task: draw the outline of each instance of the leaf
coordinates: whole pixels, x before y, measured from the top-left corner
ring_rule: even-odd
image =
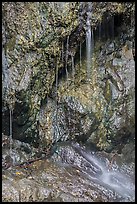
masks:
[[[16,172],[16,175],[21,175],[23,173],[19,172]]]

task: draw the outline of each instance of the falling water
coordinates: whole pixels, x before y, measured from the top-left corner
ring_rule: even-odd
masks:
[[[80,68],[82,64],[81,61],[81,41],[80,43]]]
[[[98,158],[92,155],[86,155],[91,162],[92,162],[101,169],[102,173],[101,175],[97,176],[99,182],[106,186],[107,186],[112,189],[119,194],[124,197],[134,197],[134,185],[131,179],[127,176],[118,170],[113,170],[113,169],[109,171],[108,170],[107,166],[100,161],[99,160]]]
[[[87,60],[87,78],[88,80],[90,76],[91,64],[91,29],[89,25],[87,32],[86,33],[86,46]]]
[[[90,169],[88,168],[88,172],[89,178],[95,182],[100,184],[104,186],[108,189],[110,189],[120,195],[124,198],[128,200],[134,200],[135,196],[135,187],[133,179],[125,172],[121,171],[121,169],[116,164],[114,169],[114,164],[113,166],[110,170],[108,167],[108,165],[109,163],[107,159],[103,160],[98,156],[97,157],[95,153],[86,152],[82,149],[76,144],[73,144],[73,148],[82,156],[89,162]]]
[[[58,62],[57,60],[56,67],[56,72],[55,76],[56,74],[55,78],[56,76],[55,82],[56,80],[56,86],[55,84],[56,88],[55,90],[56,92],[56,111],[57,113],[58,105]]]
[[[74,91],[75,89],[75,69],[74,60],[74,56],[72,52],[71,56],[72,62],[72,75],[74,87]],[[75,106],[75,101],[74,104],[74,119],[76,120]],[[75,122],[74,125],[73,133],[75,136],[75,130],[76,126],[75,128]],[[70,122],[69,123],[70,125]]]
[[[9,82],[10,82],[9,78],[9,74],[8,65],[6,54],[3,48],[2,50],[2,70],[3,84],[3,90],[2,94],[4,95],[6,91],[9,87]]]
[[[72,61],[72,72],[73,82],[75,85],[75,69],[74,62],[74,58],[73,54],[71,55]]]
[[[79,2],[79,23],[81,30],[82,28],[82,20],[83,18],[82,13],[82,9],[83,11],[82,6],[83,2]],[[81,41],[80,44],[80,49],[79,47],[80,51],[79,49],[80,53],[79,52],[80,56],[79,55],[80,59],[80,68],[82,64],[81,61],[81,53],[82,55],[81,50]]]
[[[56,126],[55,130],[56,128],[55,133],[58,135],[60,135],[60,133],[58,125],[58,99],[59,101],[58,92],[58,60],[57,58],[56,65],[56,74],[55,72],[56,77],[55,75],[56,79],[55,78],[56,83],[55,86],[56,86],[55,90],[56,94],[56,101],[55,114],[56,114],[55,117],[55,128]]]
[[[10,136],[9,134],[10,140],[10,156],[12,160],[12,147],[13,143],[12,130],[12,109],[10,109],[10,133],[9,131]]]
[[[67,67],[68,55],[69,42],[69,36],[67,36],[67,40],[66,53],[66,67],[65,65],[67,79],[68,81],[68,72]]]
[[[88,7],[87,18],[86,26],[87,26],[86,30],[87,28],[86,33],[86,46],[87,62],[87,80],[91,79],[90,78],[91,72],[91,66],[92,50],[92,41],[91,36],[92,38],[91,31],[91,27],[90,23],[91,17],[91,11],[92,5],[89,1],[88,3]]]

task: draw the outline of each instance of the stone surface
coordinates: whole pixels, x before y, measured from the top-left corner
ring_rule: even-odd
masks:
[[[69,201],[94,202],[134,202],[135,158],[135,38],[135,6],[134,2],[89,2],[43,2],[2,2],[2,9],[2,122],[2,167],[2,191],[2,200],[10,202],[65,202]],[[92,7],[91,23],[92,31],[92,50],[90,75],[87,80],[86,38],[87,18]],[[18,165],[23,161],[25,165]],[[39,161],[28,162],[35,159]]]
[[[108,186],[104,183],[101,177],[103,169],[107,172],[104,168],[109,168],[110,162],[113,157],[113,153],[112,155],[101,152],[92,152],[88,151],[83,147],[77,143],[69,144],[71,143],[61,143],[56,146],[56,150],[51,159],[37,161],[29,165],[23,167],[15,166],[3,171],[2,180],[2,198],[3,202],[49,202],[69,202],[67,201],[76,202],[86,202],[112,202],[116,201],[120,202],[127,202],[134,201],[134,169],[132,169],[132,165],[127,165],[123,163],[121,155],[117,155],[112,163],[110,174],[114,174],[115,177],[120,176],[124,180],[119,180],[121,187],[119,185],[119,191],[115,190],[115,186],[111,185],[114,181],[111,181]],[[122,185],[121,181],[124,184],[126,176],[128,182],[126,186]],[[122,173],[116,173],[120,171]],[[126,193],[128,188],[128,193]]]
[[[3,100],[3,114],[2,112],[3,134],[10,135],[10,111],[12,111],[12,138],[29,144],[28,152],[32,148],[32,154],[23,153],[23,157],[20,157],[15,147],[13,153],[17,161],[23,161],[30,156],[30,158],[39,154],[61,141],[73,140],[85,143],[91,147],[109,152],[115,150],[121,153],[124,146],[129,144],[133,147],[132,152],[132,157],[134,158],[135,115],[135,86],[134,35],[134,4],[130,3],[107,2],[93,3],[92,27],[94,28],[94,44],[93,49],[91,75],[87,81],[87,69],[85,39],[85,28],[87,17],[87,11],[88,7],[86,2],[79,5],[77,2],[62,4],[55,3],[41,3],[37,2],[31,3],[19,2],[15,4],[3,2],[3,48],[2,52],[3,60],[3,70],[2,74],[3,86],[3,90],[2,94]],[[12,158],[7,157],[8,151],[4,153],[4,160],[9,160]],[[105,19],[110,26],[107,31],[104,24]],[[79,45],[81,42],[81,65],[79,62],[80,51]],[[111,15],[108,19],[108,10]],[[75,71],[74,76],[71,70]],[[60,12],[61,8],[64,11]],[[113,27],[112,22],[115,22]],[[68,77],[66,74],[68,70]],[[98,35],[98,29],[100,30]],[[72,58],[74,63],[72,64]]]

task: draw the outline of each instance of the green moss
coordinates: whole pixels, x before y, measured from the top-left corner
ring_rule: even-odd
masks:
[[[108,104],[109,104],[112,98],[112,92],[109,80],[107,79],[105,83],[104,94],[104,96]]]
[[[10,51],[14,50],[15,45],[16,41],[16,37],[15,36],[11,38],[6,45],[6,51],[9,50]]]

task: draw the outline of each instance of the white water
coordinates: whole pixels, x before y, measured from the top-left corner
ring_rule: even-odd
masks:
[[[10,128],[9,126],[10,130],[9,135],[10,141],[9,139],[10,143],[10,146],[9,149],[10,147],[9,151],[11,152],[9,152],[11,160],[11,161],[14,165],[15,161],[15,156],[13,150],[13,137],[12,130],[13,132],[12,127],[12,118],[13,112],[12,114],[12,109],[10,109],[10,122],[9,120],[10,124]]]
[[[73,83],[75,83],[75,71],[74,58],[73,54],[71,55],[72,63],[72,73]]]
[[[135,187],[134,182],[126,173],[122,172],[120,172],[120,169],[115,170],[111,169],[110,171],[106,163],[100,160],[99,159],[99,158],[94,155],[96,154],[91,154],[84,152],[82,152],[83,156],[94,165],[100,169],[101,169],[102,173],[103,174],[100,174],[96,173],[93,178],[93,176],[91,176],[91,179],[98,181],[98,183],[114,191],[118,194],[122,196],[124,198],[134,199],[135,197]]]
[[[66,66],[65,64],[66,73],[67,81],[68,79],[68,73],[67,66],[68,56],[69,42],[69,36],[67,36],[67,40],[66,53]]]
[[[56,83],[56,127],[58,127],[58,62],[57,60],[56,67],[56,75],[55,73],[56,79],[55,78]]]
[[[92,7],[92,3],[88,2],[88,10],[87,15],[86,30],[86,47],[87,63],[87,80],[89,80],[91,75],[91,68],[92,52],[92,36],[93,38],[91,31],[91,27],[90,22],[92,13],[91,11]]]
[[[6,90],[9,88],[9,84],[10,80],[9,79],[9,75],[8,64],[6,56],[4,49],[2,49],[2,75],[3,79],[2,77],[3,85],[3,90],[2,94],[4,95]]]
[[[87,25],[88,23],[88,28],[86,34],[86,46],[87,60],[87,79],[91,78],[90,77],[91,72],[90,74],[91,68],[91,28],[88,20]]]
[[[81,59],[81,41],[80,44],[80,68],[82,64]]]
[[[92,152],[87,151],[77,143],[71,143],[74,152],[69,149],[63,149],[63,153],[59,153],[62,161],[61,165],[68,168],[69,166],[77,169],[80,173],[80,175],[84,176],[85,180],[88,179],[89,186],[90,185],[91,185],[93,189],[100,192],[110,200],[112,200],[110,202],[116,201],[121,202],[133,202],[135,199],[135,181],[133,178],[133,172],[131,168],[129,171],[129,166],[125,164],[123,164],[120,168],[116,163],[116,160],[112,165],[110,170],[110,160],[108,160],[105,156],[100,153]],[[71,155],[71,151],[74,153]],[[124,165],[124,169],[123,170],[123,165]]]
[[[56,79],[55,78],[56,83],[55,81],[56,84],[55,87],[56,85],[56,104],[57,106],[58,96],[58,61],[56,64],[56,71],[55,75]]]

